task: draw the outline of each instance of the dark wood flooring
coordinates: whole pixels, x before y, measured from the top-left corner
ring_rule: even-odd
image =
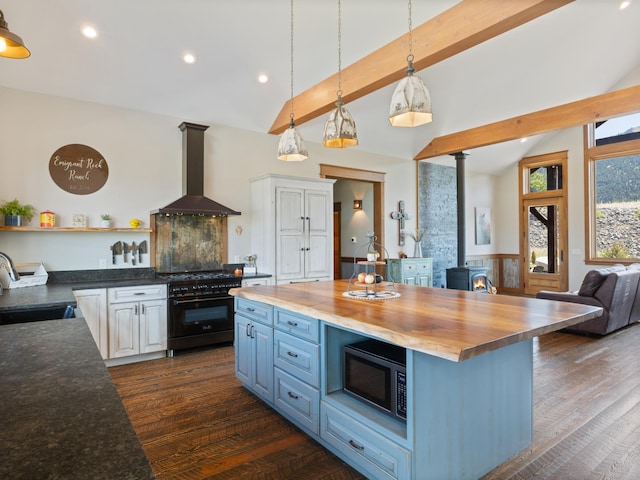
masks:
[[[292,425],[243,388],[234,376],[233,348],[218,347],[169,358],[110,368],[110,372],[145,451],[159,480],[240,479],[360,479],[364,478]],[[601,338],[594,338],[562,333],[552,333],[535,340],[534,347],[534,439],[532,445],[485,476],[483,480],[528,479],[599,480],[640,479],[640,324]]]

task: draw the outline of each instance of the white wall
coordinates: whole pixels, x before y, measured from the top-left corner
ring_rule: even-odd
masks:
[[[343,180],[338,180],[334,185],[334,202],[341,202],[341,253],[343,257],[353,257],[359,247],[368,241],[367,237],[367,233],[373,231],[373,184],[359,181]],[[356,199],[362,200],[363,204],[363,209],[357,211],[353,209],[353,201]],[[362,256],[366,255],[366,250],[360,250],[359,255]],[[356,243],[351,242],[352,237],[356,237]]]
[[[0,202],[17,198],[22,202],[34,204],[38,212],[48,209],[56,213],[58,226],[71,226],[72,213],[86,213],[90,226],[96,226],[100,213],[111,213],[117,227],[127,227],[129,219],[135,217],[143,219],[147,227],[150,212],[164,206],[182,195],[181,162],[182,138],[178,125],[184,121],[211,125],[206,119],[180,119],[9,89],[0,88],[0,102],[3,112],[0,121]],[[397,255],[397,222],[390,219],[389,213],[395,210],[399,199],[405,200],[408,211],[416,212],[415,161],[371,154],[354,148],[346,150],[328,149],[305,138],[311,158],[301,163],[284,163],[276,158],[278,136],[212,125],[205,133],[205,165],[204,194],[225,205],[243,213],[239,217],[229,217],[229,243],[228,260],[233,262],[236,256],[243,258],[250,253],[250,218],[249,179],[269,172],[318,179],[320,163],[385,172],[385,233],[391,256]],[[98,269],[100,259],[107,259],[111,269],[109,246],[118,240],[138,243],[150,235],[145,233],[15,232],[0,232],[0,249],[19,263],[43,260],[48,270]],[[109,179],[102,189],[90,195],[74,195],[61,190],[49,176],[48,165],[52,153],[60,147],[72,143],[85,144],[99,151],[105,158],[109,167]],[[33,218],[31,226],[39,226],[39,218]]]

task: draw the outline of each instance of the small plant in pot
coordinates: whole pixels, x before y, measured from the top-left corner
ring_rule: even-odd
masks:
[[[109,228],[111,225],[111,218],[110,214],[101,214],[101,224],[100,224],[102,228]]]
[[[35,214],[35,207],[29,204],[22,204],[16,199],[3,203],[0,207],[0,211],[4,216],[5,220],[4,221],[5,226],[20,226],[28,224],[31,221]]]

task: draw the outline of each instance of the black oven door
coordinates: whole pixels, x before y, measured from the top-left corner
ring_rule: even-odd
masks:
[[[232,296],[203,299],[199,298],[185,299],[171,299],[169,330],[169,336],[174,338],[194,335],[233,331],[234,325],[234,303]]]

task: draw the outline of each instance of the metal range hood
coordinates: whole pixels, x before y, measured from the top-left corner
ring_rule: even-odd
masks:
[[[177,200],[158,210],[150,213],[154,214],[175,215],[210,216],[228,216],[241,214],[204,196],[204,133],[208,126],[184,122],[179,127],[183,134],[182,163],[182,188],[183,196]]]

